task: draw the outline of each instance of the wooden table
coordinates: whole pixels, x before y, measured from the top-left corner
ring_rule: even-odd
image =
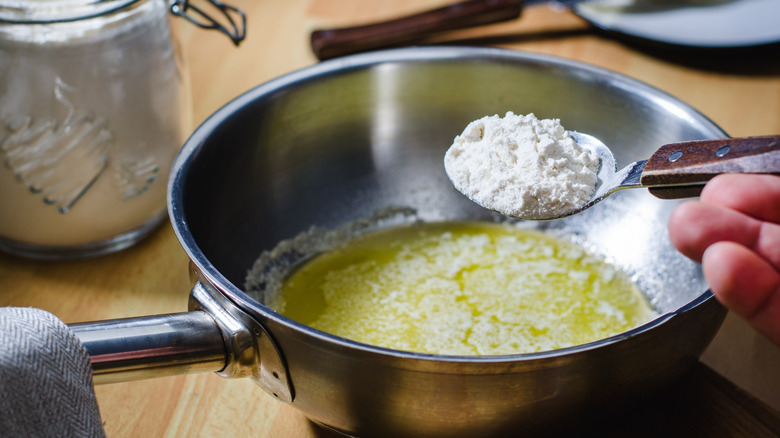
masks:
[[[751,56],[677,55],[630,46],[598,33],[572,13],[541,6],[528,8],[519,20],[456,33],[457,38],[492,37],[486,40],[503,47],[570,58],[608,68],[649,83],[693,105],[734,136],[780,134],[780,57],[777,51],[771,57],[761,54]],[[172,20],[180,35],[192,79],[195,123],[201,122],[225,102],[252,87],[277,76],[316,63],[308,44],[309,33],[315,28],[356,24],[447,4],[442,0],[297,0],[275,1],[229,0],[248,14],[248,39],[237,49],[225,37],[196,28],[183,20]],[[115,255],[87,260],[54,263],[30,261],[0,254],[0,306],[32,306],[48,310],[68,322],[185,311],[189,287],[187,258],[167,223],[140,245]],[[96,390],[107,433],[111,437],[181,437],[204,436],[313,437],[329,435],[308,423],[293,407],[276,402],[247,380],[227,380],[208,373],[98,386]],[[719,398],[712,391],[750,401],[780,409],[780,351],[732,315],[703,357],[703,362],[748,392],[743,392],[726,384],[708,385],[709,377],[696,377],[684,382],[673,396],[683,400]],[[702,414],[731,425],[729,417],[721,412],[706,414],[698,410],[688,411],[696,424],[716,424]]]

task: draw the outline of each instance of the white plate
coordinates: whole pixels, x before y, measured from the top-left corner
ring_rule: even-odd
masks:
[[[575,12],[598,28],[648,40],[683,46],[719,48],[755,46],[780,42],[780,0],[742,0],[720,1],[688,0],[688,5],[672,6],[656,5],[655,9],[636,7],[613,8],[583,3],[574,8]]]

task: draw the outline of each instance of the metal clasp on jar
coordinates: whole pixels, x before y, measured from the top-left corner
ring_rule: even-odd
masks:
[[[245,37],[246,31],[246,17],[243,11],[233,6],[228,5],[215,0],[205,0],[210,4],[223,16],[227,26],[222,24],[221,22],[213,17],[206,11],[198,7],[191,4],[189,0],[173,0],[170,6],[170,10],[173,14],[184,18],[201,28],[217,30],[230,38],[237,47]]]

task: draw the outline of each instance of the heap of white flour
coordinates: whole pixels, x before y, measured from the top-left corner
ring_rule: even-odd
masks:
[[[455,138],[444,159],[445,170],[456,188],[478,204],[506,215],[523,219],[550,219],[573,211],[585,204],[596,190],[599,159],[595,154],[580,147],[569,135],[557,119],[537,119],[533,113],[525,116],[507,112],[503,119],[497,115],[488,116],[470,123],[461,134]]]

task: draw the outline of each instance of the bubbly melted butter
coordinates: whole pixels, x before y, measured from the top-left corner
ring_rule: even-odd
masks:
[[[286,280],[281,291],[268,304],[290,318],[323,331],[360,342],[399,350],[448,355],[493,355],[537,352],[562,348],[601,339],[628,330],[656,316],[644,297],[624,273],[587,252],[584,248],[540,232],[521,229],[510,225],[476,222],[417,223],[386,229],[354,239],[340,248],[317,256],[298,267]]]

